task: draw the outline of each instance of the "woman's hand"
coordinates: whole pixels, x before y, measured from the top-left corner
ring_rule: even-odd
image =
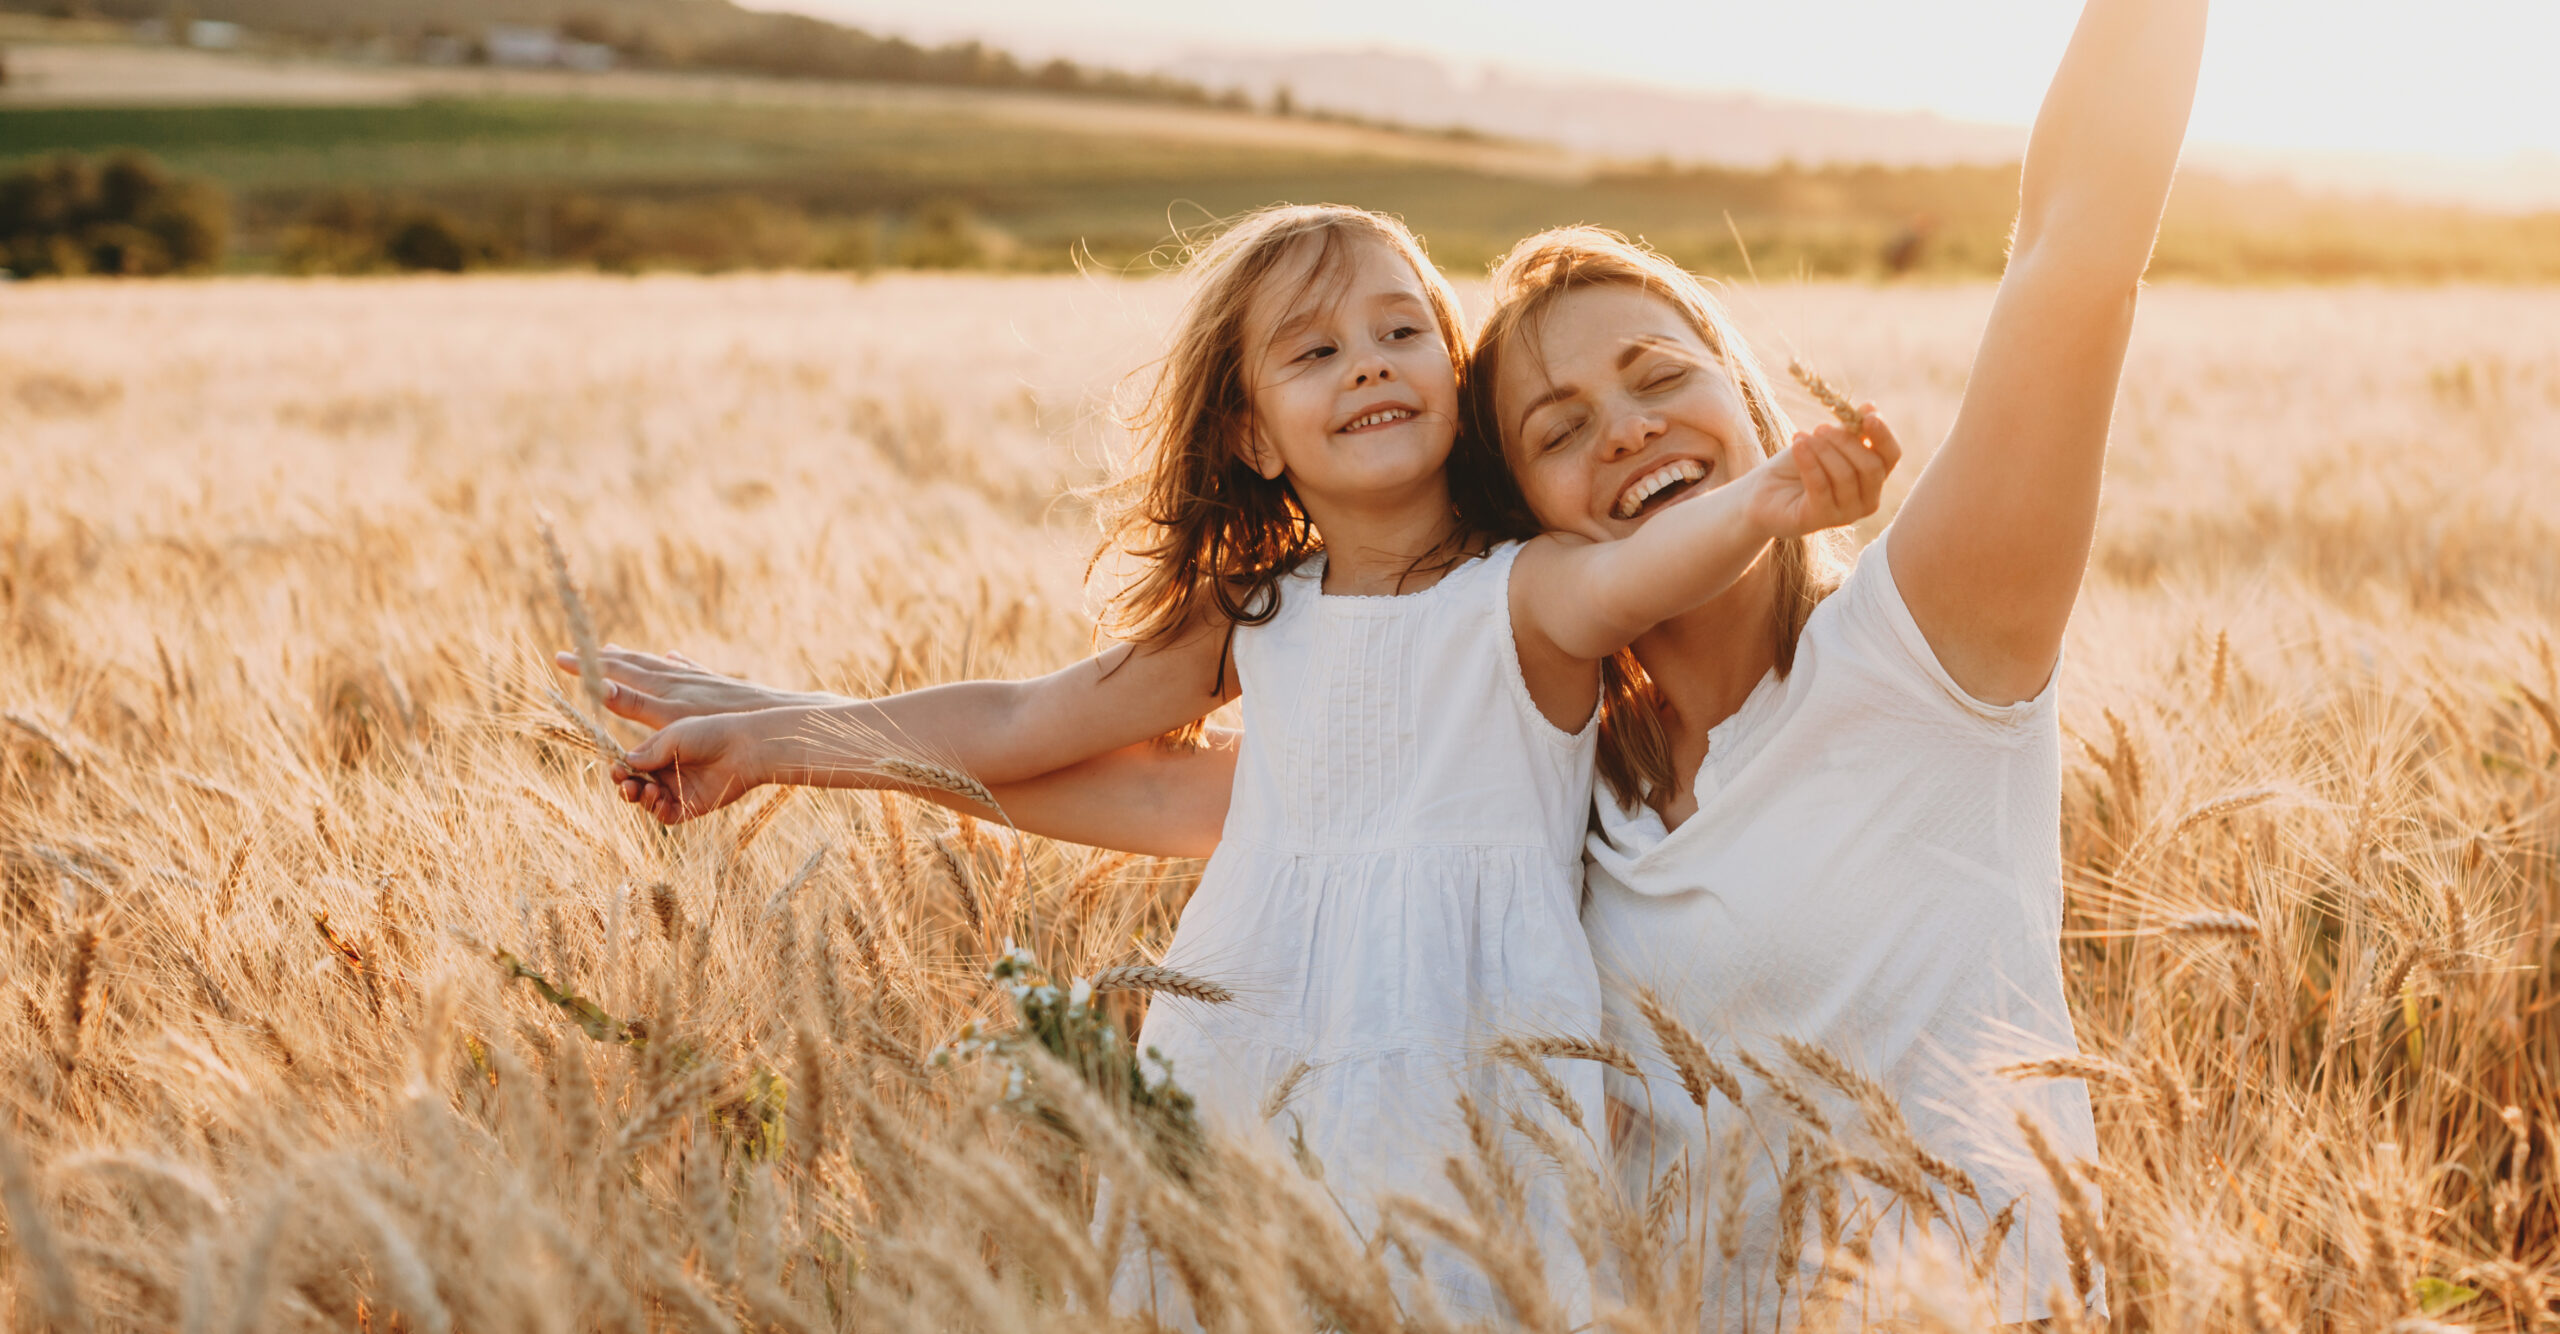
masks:
[[[612,770],[620,794],[665,824],[677,824],[725,807],[772,778],[761,758],[765,731],[756,713],[725,713],[675,720],[626,755]]]
[[[1874,514],[1879,509],[1884,482],[1901,457],[1901,446],[1887,423],[1867,404],[1861,406],[1862,420],[1856,432],[1837,422],[1826,422],[1811,430],[1797,432],[1790,447],[1754,472],[1762,478],[1748,510],[1750,523],[1774,538],[1788,538],[1849,524]]]
[[[767,708],[823,705],[840,701],[833,695],[784,691],[711,671],[679,653],[649,654],[607,645],[600,653],[600,667],[605,680],[605,705],[611,712],[653,728],[664,728],[681,719],[720,714],[750,712]],[[557,653],[554,666],[572,677],[579,675],[579,664],[573,651]]]

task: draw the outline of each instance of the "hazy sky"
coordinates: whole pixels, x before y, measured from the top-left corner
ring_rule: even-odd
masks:
[[[1921,107],[1972,120],[2027,122],[2080,9],[2072,0],[1769,0],[1674,3],[1669,0],[1298,0],[1268,5],[1136,0],[749,0],[762,7],[791,7],[929,40],[982,36],[1027,53],[1149,64],[1194,49],[1399,49],[1516,67],[1899,109]],[[2525,151],[2560,154],[2560,0],[2217,0],[2194,128],[2196,140],[2263,147],[2409,152],[2497,158]]]

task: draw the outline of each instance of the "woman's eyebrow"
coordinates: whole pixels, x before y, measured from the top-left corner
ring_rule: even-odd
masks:
[[[1643,334],[1629,339],[1614,363],[1618,369],[1624,370],[1648,350],[1661,350],[1677,353],[1684,353],[1677,340],[1663,335],[1655,334]]]
[[[1514,428],[1515,433],[1524,432],[1529,418],[1542,408],[1579,396],[1578,388],[1567,385],[1556,385],[1551,381],[1547,391],[1524,406],[1517,415]]]

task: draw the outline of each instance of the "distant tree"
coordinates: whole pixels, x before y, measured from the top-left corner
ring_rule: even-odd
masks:
[[[1296,108],[1291,88],[1286,84],[1280,84],[1274,90],[1271,97],[1270,108],[1271,114],[1282,117],[1292,116],[1295,112]]]
[[[986,239],[968,205],[955,200],[944,199],[927,202],[916,210],[902,230],[897,259],[907,267],[922,269],[961,269],[981,266],[987,259]]]
[[[66,153],[34,161],[0,176],[0,262],[19,276],[99,274],[149,275],[206,270],[219,263],[228,240],[231,219],[227,198],[211,184],[171,173],[147,155],[125,151],[102,161]]]
[[[620,45],[610,21],[603,15],[595,12],[582,10],[569,15],[560,22],[559,31],[562,36],[571,40],[614,46]]]
[[[472,264],[478,248],[461,224],[439,210],[421,209],[397,221],[383,240],[382,254],[399,268],[415,271],[461,272]]]

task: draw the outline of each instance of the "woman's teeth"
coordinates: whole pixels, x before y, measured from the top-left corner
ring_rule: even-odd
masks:
[[[1356,430],[1410,418],[1416,415],[1412,410],[1401,408],[1390,408],[1373,412],[1356,419],[1342,429],[1346,431]]]
[[[1703,480],[1708,471],[1702,464],[1689,460],[1675,460],[1637,480],[1623,492],[1612,512],[1621,519],[1632,519],[1652,497],[1675,484]]]

